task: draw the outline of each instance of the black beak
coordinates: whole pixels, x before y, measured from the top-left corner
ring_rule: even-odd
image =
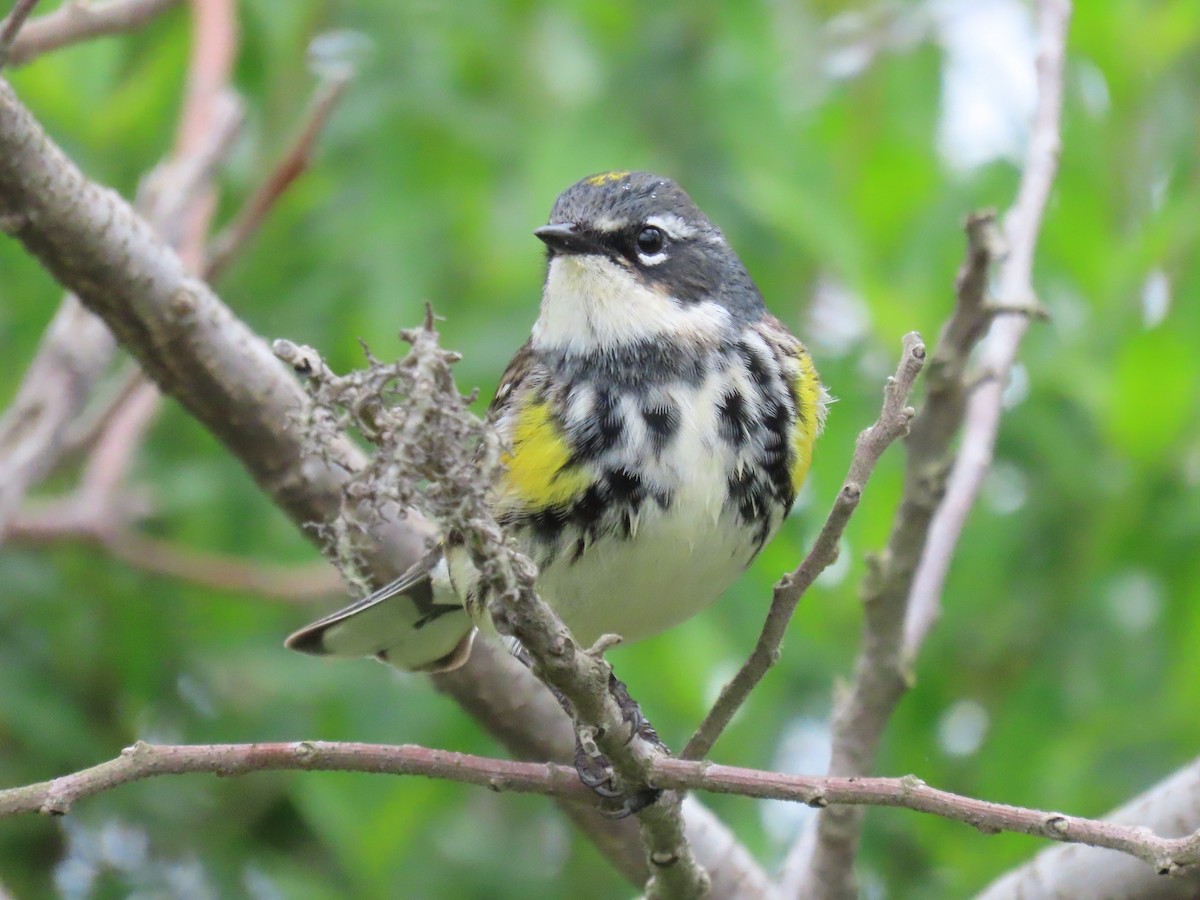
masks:
[[[607,248],[592,236],[580,230],[576,224],[570,223],[547,224],[534,230],[534,235],[544,242],[552,252],[571,254],[607,254]]]

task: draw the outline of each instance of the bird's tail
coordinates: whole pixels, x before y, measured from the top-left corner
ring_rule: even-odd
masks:
[[[439,547],[408,569],[403,575],[371,594],[296,631],[285,640],[286,647],[309,654],[342,657],[375,657],[402,670],[431,672],[452,670],[464,664],[469,656],[476,629],[450,584],[443,553]]]

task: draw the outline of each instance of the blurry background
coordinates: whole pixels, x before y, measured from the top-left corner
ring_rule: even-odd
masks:
[[[461,350],[460,385],[481,388],[481,408],[535,316],[544,258],[532,230],[564,186],[598,169],[647,168],[676,177],[729,236],[777,314],[807,340],[837,401],[795,516],[750,572],[716,608],[671,633],[612,654],[616,667],[670,746],[680,746],[755,638],[775,577],[798,561],[842,480],[856,433],[873,419],[903,332],[918,328],[931,342],[950,308],[965,212],[1012,201],[1034,96],[1032,16],[1019,0],[892,2],[612,3],[263,0],[243,5],[237,82],[250,118],[220,185],[226,216],[270,168],[316,83],[306,56],[311,41],[356,63],[360,74],[324,133],[316,162],[220,286],[225,302],[262,334],[315,344],[341,369],[361,362],[360,336],[382,357],[399,352],[396,329],[417,323],[427,298],[443,317],[444,345]],[[965,531],[946,589],[945,610],[885,741],[881,774],[914,773],[935,786],[996,800],[1097,816],[1200,753],[1200,502],[1200,414],[1197,111],[1200,107],[1200,6],[1188,0],[1141,3],[1079,3],[1070,32],[1062,167],[1040,245],[1034,279],[1054,321],[1034,326],[1023,347],[987,488]],[[107,759],[134,740],[205,742],[315,738],[417,743],[480,753],[499,752],[468,717],[425,682],[372,663],[328,663],[285,652],[281,636],[337,602],[289,604],[140,573],[94,549],[7,545],[0,554],[0,786],[44,779]],[[225,782],[202,776],[151,781],[86,801],[64,821],[24,818],[0,822],[0,882],[18,896],[498,897],[627,895],[630,890],[546,802],[432,782],[355,775],[270,773]],[[178,8],[138,35],[77,46],[7,74],[22,98],[89,175],[131,197],[139,176],[169,150],[189,42],[187,12]],[[849,529],[842,558],[802,602],[779,664],[713,753],[721,763],[823,772],[831,692],[855,654],[863,554],[883,544],[900,487],[900,452],[886,457]],[[133,471],[159,510],[145,529],[180,544],[266,563],[312,562],[314,551],[208,435],[177,408],[167,405]],[[1044,845],[894,809],[869,812],[862,869],[874,897],[962,897]],[[12,241],[0,241],[0,400],[7,403],[62,293]],[[768,865],[778,861],[809,811],[737,798],[705,798]]]

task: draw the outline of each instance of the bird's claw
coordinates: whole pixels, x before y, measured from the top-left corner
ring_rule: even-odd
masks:
[[[576,736],[575,766],[582,783],[605,801],[621,800],[619,808],[606,801],[601,811],[606,817],[620,819],[636,814],[656,802],[663,792],[655,788],[645,788],[630,794],[618,788],[616,774],[605,756],[596,749],[592,735],[586,742],[578,732]],[[610,675],[610,691],[630,729],[626,745],[638,737],[665,752],[666,748],[636,702],[632,698],[623,682]]]

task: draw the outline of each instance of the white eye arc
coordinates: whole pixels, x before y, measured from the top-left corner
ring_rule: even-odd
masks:
[[[666,260],[668,247],[672,243],[692,237],[695,233],[695,229],[678,216],[668,214],[648,217],[642,225],[635,242],[639,260],[644,265],[651,266],[659,264]]]
[[[635,241],[639,256],[644,260],[663,255],[668,237],[661,228],[651,225],[644,225],[640,230]]]
[[[678,216],[671,214],[649,216],[642,227],[654,227],[660,229],[672,240],[685,240],[696,236],[698,230]]]

